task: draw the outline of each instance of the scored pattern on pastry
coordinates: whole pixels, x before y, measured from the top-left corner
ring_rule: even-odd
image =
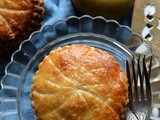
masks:
[[[93,119],[98,120],[105,120],[103,119],[112,120],[118,120],[124,117],[124,113],[128,102],[128,88],[127,79],[123,71],[120,67],[119,63],[114,60],[114,57],[109,55],[108,53],[92,47],[83,45],[70,45],[72,46],[67,46],[54,50],[47,56],[43,60],[40,64],[35,76],[33,79],[33,83],[31,86],[32,92],[30,95],[32,102],[31,104],[33,108],[38,120],[89,120]]]
[[[40,26],[40,23],[43,19],[44,10],[43,5],[43,0],[17,0],[1,0],[0,5],[0,27],[0,49],[4,48],[2,49],[4,50],[0,52],[0,55],[4,53],[10,49],[14,47],[19,45],[22,41],[28,38],[30,34]]]

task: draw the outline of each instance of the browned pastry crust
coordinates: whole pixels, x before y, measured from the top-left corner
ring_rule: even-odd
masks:
[[[109,55],[108,53],[93,47],[82,45],[77,45],[65,46],[61,48],[51,51],[49,55],[45,57],[39,65],[39,69],[36,73],[35,77],[33,78],[33,82],[34,82],[31,86],[32,91],[30,97],[32,100],[31,104],[37,117],[37,120],[94,120],[118,120],[123,119],[126,108],[128,101],[128,89],[127,78],[124,72],[121,68],[119,63],[115,61],[113,56]]]
[[[39,27],[40,27],[40,23],[43,19],[44,11],[43,4],[44,4],[43,0],[1,0],[0,3],[0,44],[0,55],[6,54],[9,51],[13,48],[17,47],[21,42],[29,37],[29,35]]]

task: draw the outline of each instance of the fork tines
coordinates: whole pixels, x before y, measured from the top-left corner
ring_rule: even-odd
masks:
[[[129,88],[128,87],[129,93],[129,106],[130,108],[133,112],[137,118],[141,118],[142,116],[141,117],[142,113],[144,116],[142,117],[146,117],[146,116],[149,111],[151,107],[152,98],[150,82],[151,67],[152,63],[152,56],[150,56],[149,66],[147,68],[146,64],[146,60],[145,56],[142,58],[139,56],[136,60],[134,56],[133,57],[133,58],[130,63],[128,60],[126,63],[126,73],[128,78]]]
[[[129,87],[130,85],[129,90],[130,94],[129,95],[133,97],[134,94],[136,100],[137,97],[137,99],[142,97],[142,98],[150,96],[151,90],[150,82],[150,78],[152,62],[152,56],[150,56],[150,59],[148,69],[147,68],[146,63],[145,56],[144,56],[141,61],[141,59],[139,55],[138,59],[135,59],[134,55],[133,58],[130,64],[128,60],[126,63],[126,70],[128,79]],[[147,87],[146,91],[144,88],[146,88]],[[143,95],[147,94],[146,95],[146,96]],[[139,90],[137,89],[140,88]]]

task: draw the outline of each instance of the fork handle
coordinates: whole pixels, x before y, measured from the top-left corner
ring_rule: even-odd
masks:
[[[135,116],[137,116],[138,120],[150,120],[147,118],[147,114],[143,113],[138,113],[138,116],[136,113]]]
[[[142,113],[142,114],[137,115],[132,113],[133,114],[129,114],[126,116],[126,120],[149,120],[147,117],[147,115]]]
[[[146,120],[145,117],[146,116],[141,116],[138,118],[133,114],[128,116],[127,115],[126,120]]]

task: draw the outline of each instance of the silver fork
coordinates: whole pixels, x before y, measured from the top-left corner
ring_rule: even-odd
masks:
[[[145,62],[145,55],[143,59],[142,57],[142,65],[140,61],[140,56],[139,58],[135,60],[134,56],[133,59],[130,64],[129,63],[127,60],[126,65],[126,71],[128,79],[129,87],[129,108],[133,113],[136,116],[131,115],[130,117],[127,117],[131,119],[129,120],[136,120],[133,118],[137,118],[139,120],[145,120],[149,119],[149,115],[151,111],[152,105],[152,98],[150,82],[150,77],[152,61],[152,56],[149,58],[151,58],[150,61],[149,69],[147,72],[147,68]],[[128,65],[130,65],[131,63],[131,66]]]

